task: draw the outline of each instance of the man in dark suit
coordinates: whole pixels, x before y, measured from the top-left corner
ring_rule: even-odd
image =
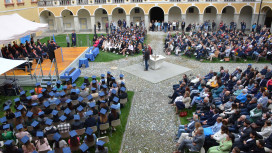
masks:
[[[263,76],[262,74],[261,79],[259,83],[259,87],[266,87],[267,81],[267,79],[266,81],[264,74]]]
[[[241,151],[246,152],[248,152],[252,150],[256,147],[256,131],[252,131],[249,133],[249,137],[246,139],[237,143],[238,144],[235,144],[233,145],[239,147]]]
[[[183,20],[181,24],[182,30],[183,31],[184,31],[185,25],[185,21]]]
[[[148,49],[146,48],[144,53],[145,67],[145,71],[149,71],[148,70],[149,65],[148,62],[150,58],[150,53]]]
[[[214,115],[206,120],[200,123],[203,125],[203,128],[207,127],[212,126],[214,125],[219,115],[219,111],[217,108],[213,110]]]
[[[202,127],[201,127],[196,131],[196,135],[193,138],[193,140],[184,140],[180,145],[178,149],[181,153],[184,153],[185,148],[187,148],[192,151],[198,151],[196,152],[200,151],[204,143],[205,139],[204,131]]]
[[[72,39],[72,46],[75,47],[76,47],[76,34],[74,30],[71,37]]]
[[[76,130],[84,128],[84,123],[80,121],[80,116],[78,115],[74,115],[74,121],[76,122],[72,123],[71,128],[72,130]]]

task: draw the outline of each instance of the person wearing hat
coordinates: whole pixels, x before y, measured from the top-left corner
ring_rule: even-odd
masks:
[[[84,77],[84,82],[86,86],[90,86],[90,82],[87,76]]]
[[[108,71],[107,74],[106,78],[106,82],[107,86],[109,86],[111,81],[113,81],[110,79],[114,76],[112,76],[110,71]]]
[[[61,122],[57,127],[57,128],[59,132],[59,133],[63,133],[68,132],[70,131],[70,127],[71,128],[69,123],[66,123],[66,121],[67,117],[63,115],[59,118]]]
[[[80,93],[79,94],[81,97],[86,98],[87,98],[87,97],[89,94],[89,88],[86,88],[86,86],[82,84]]]
[[[71,151],[77,151],[79,148],[81,144],[80,145],[80,140],[78,136],[77,137],[77,132],[74,130],[69,133],[70,135],[70,139],[68,141],[69,146],[70,146]]]
[[[70,91],[73,87],[70,79],[68,80],[66,80],[66,82],[67,90]]]
[[[108,148],[106,147],[104,147],[105,142],[101,140],[100,140],[96,143],[97,147],[95,151],[95,153],[108,153]]]
[[[91,88],[91,94],[93,98],[93,99],[97,99],[99,96],[99,95],[96,88]]]
[[[37,131],[36,136],[37,138],[38,136],[38,140],[35,141],[36,148],[38,152],[43,152],[47,151],[52,150],[50,145],[49,144],[49,143],[46,137],[44,137],[44,133],[41,131]]]
[[[76,114],[75,116],[74,114],[74,121],[71,125],[71,129],[74,130],[76,130],[84,128],[84,123],[80,120],[80,116]]]
[[[72,89],[70,90],[74,89],[77,95],[78,94],[80,93],[80,91],[77,87],[75,82],[73,85],[72,83]]]
[[[13,133],[11,129],[12,128],[10,124],[6,124],[2,126],[4,127],[3,128],[4,132],[2,132],[2,139],[5,140],[15,140],[14,134]]]
[[[52,90],[52,85],[51,87],[52,84],[49,80],[47,83],[47,87],[46,88],[47,92],[51,92]]]
[[[25,91],[21,91],[20,94],[20,101],[23,103],[27,103],[28,101],[27,97],[26,96],[26,92]]]
[[[51,103],[50,104],[54,103],[57,99],[55,96],[55,94],[52,90],[49,94],[50,98],[47,100]]]
[[[36,84],[35,93],[40,94],[42,93],[41,89],[42,90],[41,84],[39,82],[37,83]]]
[[[53,123],[53,120],[48,118],[45,122],[46,127],[44,129],[44,134],[46,135],[53,134],[57,132],[57,130],[56,126],[55,126],[51,123]]]
[[[21,106],[20,98],[15,98],[14,100],[14,104],[15,103],[13,107],[14,107],[15,111],[20,104]]]
[[[36,92],[34,90],[30,90],[30,92],[32,99],[30,100],[34,101],[38,100],[38,95],[34,93]]]
[[[110,97],[111,94],[113,89],[117,91],[119,90],[117,89],[119,89],[117,84],[115,83],[114,82],[110,88],[109,95]]]
[[[98,89],[98,85],[97,80],[92,80],[91,83],[92,84],[88,87],[90,88],[94,88]]]
[[[119,79],[117,83],[119,84],[117,85],[121,85],[122,82],[125,83],[124,75],[122,74],[120,74],[119,77]]]
[[[106,84],[107,80],[105,77],[105,74],[101,74],[100,83],[101,84]],[[105,83],[102,83],[103,82]]]
[[[59,112],[56,108],[55,110],[53,110],[51,114],[53,115],[53,119],[52,117],[53,123],[57,123],[60,122],[60,121],[58,113]]]
[[[12,111],[10,107],[10,105],[8,105],[4,107],[5,114],[4,115],[6,116],[7,120],[10,120],[15,118],[15,115]]]
[[[117,82],[115,78],[116,77],[111,77],[111,81],[108,86],[108,87],[112,87],[114,83],[117,84]]]
[[[94,111],[90,110],[86,112],[86,115],[89,117],[85,120],[84,125],[84,127],[87,128],[88,127],[92,127],[97,125],[97,121],[96,120],[93,116],[93,112]]]
[[[25,125],[27,126],[31,126],[32,122],[36,121],[35,120],[33,116],[33,112],[29,111],[26,113],[27,120],[26,118]]]
[[[100,124],[104,124],[109,122],[107,114],[107,110],[103,108],[100,110],[100,115],[97,120],[98,120],[98,126],[99,128]],[[106,129],[105,131],[101,131],[101,134],[106,134]]]
[[[86,134],[83,141],[90,147],[95,145],[96,141],[97,141],[97,137],[96,136],[94,132],[93,134],[93,130],[89,127],[87,127],[85,132]]]
[[[111,122],[120,118],[120,116],[118,112],[117,113],[118,106],[116,105],[111,105],[111,112],[108,116],[109,123],[111,127]],[[112,127],[113,131],[116,131],[115,127]]]
[[[22,144],[23,142],[22,148],[24,153],[32,153],[37,150],[36,149],[36,148],[33,143],[30,142],[30,138],[28,136],[24,136],[21,140]]]
[[[58,80],[56,86],[55,86],[57,89],[57,91],[62,91],[63,89],[63,88],[62,84],[60,80]]]
[[[61,135],[59,133],[55,133],[53,137],[54,141],[53,144],[53,148],[52,146],[53,150],[55,150],[57,152],[61,152],[59,150],[63,151],[62,150],[62,149],[68,147],[68,145],[66,141],[62,139],[61,140]]]
[[[78,95],[75,89],[71,89],[71,93],[70,98],[72,100],[77,100],[78,99]]]
[[[76,113],[75,112],[74,108],[76,108],[75,105],[74,107],[72,103],[68,103],[68,107],[64,110],[64,116],[66,116],[66,121],[70,121],[73,120],[74,116],[72,115]]]
[[[126,90],[126,88],[125,87],[121,87],[119,91],[118,97],[121,99],[126,99],[128,96]]]
[[[20,124],[16,126],[16,128],[18,131],[15,135],[17,139],[21,140],[24,136],[29,136],[27,137],[31,138],[31,136],[29,132],[24,130],[24,128],[22,124]]]
[[[23,153],[23,150],[14,145],[14,141],[12,140],[7,140],[4,144],[5,146],[3,150],[1,151],[4,153]]]

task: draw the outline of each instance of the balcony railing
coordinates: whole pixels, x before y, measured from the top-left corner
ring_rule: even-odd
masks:
[[[38,1],[38,6],[53,6],[53,1],[49,0],[45,0],[41,1]]]
[[[97,4],[105,4],[106,2],[106,0],[94,0],[94,3]]]
[[[206,2],[217,2],[219,0],[206,0]]]
[[[131,3],[142,3],[144,1],[142,0],[131,0]]]
[[[71,0],[62,0],[58,1],[61,2],[58,4],[63,5],[71,5]]]
[[[236,0],[224,0],[224,2],[236,2]]]
[[[199,2],[199,0],[188,0],[188,2]]]
[[[87,5],[88,4],[88,0],[77,0],[77,5]]]
[[[112,0],[112,3],[124,3],[126,1],[122,0]]]
[[[243,0],[243,2],[255,2],[257,0]]]

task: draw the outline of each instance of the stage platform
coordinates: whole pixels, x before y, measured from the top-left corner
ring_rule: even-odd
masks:
[[[82,55],[86,50],[89,47],[62,47],[62,49],[64,61],[59,61],[57,60],[58,71],[60,75],[65,70],[77,59],[82,56]],[[15,74],[16,77],[23,76],[30,76],[30,72],[26,72],[22,70],[15,70],[17,69],[9,71],[5,74],[8,76],[12,76]],[[51,67],[51,63],[50,59],[44,59],[43,63],[42,64],[43,75],[48,75]],[[37,64],[35,60],[33,63],[31,74],[33,75]]]

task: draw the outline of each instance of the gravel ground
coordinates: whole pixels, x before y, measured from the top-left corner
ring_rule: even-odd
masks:
[[[106,63],[89,63],[91,67],[82,70],[81,76],[88,76],[95,75],[100,76],[101,73],[105,73],[110,70],[114,76],[118,77],[120,73],[124,73],[128,90],[135,92],[134,97],[125,132],[122,144],[122,152],[129,153],[138,153],[142,152],[155,153],[166,153],[173,152],[175,145],[173,141],[179,123],[179,119],[175,114],[175,110],[168,104],[169,100],[167,96],[172,93],[172,85],[178,83],[182,76],[176,76],[167,80],[154,84],[139,78],[131,74],[122,71],[119,69],[142,61],[142,56],[138,56],[134,57],[130,57],[119,60]],[[166,56],[166,61],[175,64],[190,68],[192,70],[186,73],[188,74],[197,75],[197,74],[204,75],[211,69],[218,71],[220,66],[230,70],[231,73],[237,66],[243,69],[247,68],[247,64],[239,63],[202,63],[197,61],[176,56]],[[150,38],[151,39],[150,44],[153,49],[154,53],[164,55],[163,50],[163,41],[165,34],[161,32],[149,32]],[[261,70],[266,64],[255,64],[254,62],[253,67],[257,67]]]

